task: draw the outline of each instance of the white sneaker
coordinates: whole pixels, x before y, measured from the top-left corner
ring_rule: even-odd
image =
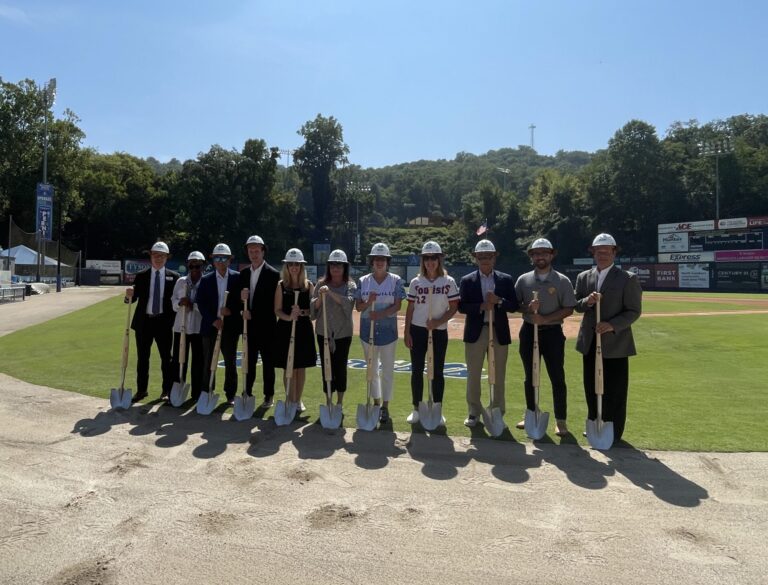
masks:
[[[301,413],[305,412],[306,410],[306,408],[303,402],[304,401],[299,401],[297,408],[297,411]]]
[[[406,421],[409,424],[415,424],[419,422],[419,415],[418,410],[414,410],[407,416]]]
[[[446,418],[443,416],[441,416],[441,418],[440,422],[438,426],[446,427]]]
[[[471,428],[476,426],[477,422],[477,416],[473,415],[469,415],[464,421],[464,425]]]

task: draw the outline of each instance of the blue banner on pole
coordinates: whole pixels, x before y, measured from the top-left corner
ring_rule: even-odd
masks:
[[[54,190],[51,184],[38,183],[36,190],[36,233],[38,238],[42,235],[44,239],[48,240],[52,239],[53,202]]]

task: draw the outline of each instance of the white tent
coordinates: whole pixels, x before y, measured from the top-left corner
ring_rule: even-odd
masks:
[[[2,256],[7,256],[10,251],[10,256],[15,259],[16,265],[30,265],[35,266],[38,262],[38,252],[24,245],[18,245],[2,251]],[[46,266],[57,266],[57,260],[48,256],[44,256],[44,262]],[[69,266],[62,262],[61,266]]]

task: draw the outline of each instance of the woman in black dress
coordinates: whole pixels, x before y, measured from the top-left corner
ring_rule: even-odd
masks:
[[[297,403],[299,412],[303,412],[305,408],[301,400],[306,375],[305,368],[316,366],[317,356],[315,348],[313,328],[310,317],[310,300],[315,286],[306,277],[304,254],[298,248],[292,248],[286,253],[281,273],[281,280],[275,292],[274,307],[278,320],[276,346],[275,367],[286,369],[293,320],[296,322],[294,346],[293,373],[288,401]],[[296,293],[298,293],[298,302],[296,302]]]

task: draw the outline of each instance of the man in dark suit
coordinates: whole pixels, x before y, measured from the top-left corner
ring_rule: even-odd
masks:
[[[136,274],[133,287],[126,288],[125,303],[132,303],[138,301],[137,307],[132,320],[131,327],[135,332],[137,352],[137,391],[132,400],[136,402],[148,396],[149,365],[152,343],[156,344],[160,355],[162,374],[162,387],[161,398],[168,399],[175,377],[171,353],[173,338],[172,326],[175,316],[171,300],[175,283],[179,277],[178,273],[164,268],[170,253],[166,243],[159,241],[152,246],[150,253],[151,268]]]
[[[215,270],[201,278],[196,298],[201,317],[201,333],[203,340],[203,349],[208,370],[207,375],[204,376],[205,384],[202,391],[207,391],[210,386],[210,367],[218,331],[222,330],[221,351],[225,365],[224,391],[228,403],[233,404],[237,389],[236,351],[239,337],[242,333],[242,319],[240,314],[239,285],[239,273],[229,268],[233,255],[228,245],[220,243],[215,246],[211,258]],[[226,291],[230,292],[225,307],[224,300]]]
[[[495,378],[494,395],[491,408],[498,407],[503,414],[505,410],[505,378],[508,349],[511,339],[507,313],[518,310],[518,303],[514,288],[514,283],[511,276],[494,269],[498,253],[490,240],[481,240],[477,244],[473,253],[479,269],[463,277],[460,282],[460,298],[458,310],[466,316],[463,338],[468,371],[467,384],[468,415],[464,423],[467,427],[475,427],[482,409],[481,398],[481,374],[488,347],[490,309],[494,309],[494,336]]]
[[[256,374],[256,364],[260,354],[262,361],[263,387],[264,400],[261,407],[268,408],[273,404],[275,381],[275,371],[271,350],[274,343],[277,321],[274,310],[274,297],[276,288],[280,278],[279,272],[264,260],[267,248],[262,238],[255,234],[247,239],[246,248],[251,265],[240,272],[239,287],[241,291],[241,302],[245,302],[247,306],[242,315],[248,322],[248,373],[246,379],[246,393],[251,396]]]
[[[574,310],[584,314],[578,335],[576,349],[583,354],[583,379],[589,419],[595,420],[597,413],[597,402],[595,392],[595,332],[601,333],[604,379],[603,420],[613,422],[615,444],[621,439],[625,428],[628,388],[629,356],[637,355],[631,326],[641,315],[642,290],[636,276],[615,266],[614,261],[618,251],[615,239],[610,234],[602,233],[595,237],[589,249],[595,259],[596,267],[577,275],[575,294],[577,303]],[[601,321],[597,322],[595,305],[600,299]]]

